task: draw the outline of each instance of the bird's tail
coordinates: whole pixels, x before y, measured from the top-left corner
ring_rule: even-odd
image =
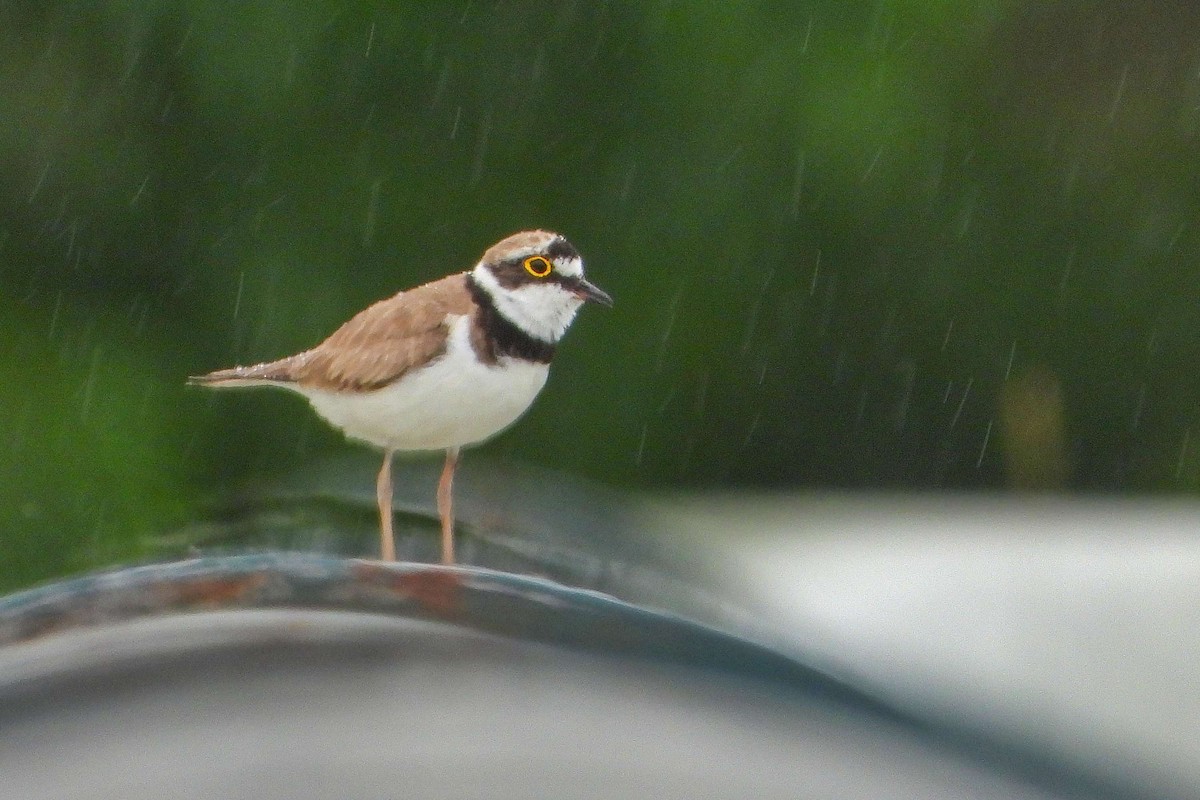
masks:
[[[228,388],[270,385],[289,385],[294,380],[287,368],[289,359],[280,361],[270,362],[249,366],[238,366],[231,368],[218,370],[207,374],[189,377],[187,381],[188,385],[198,385],[213,388]]]

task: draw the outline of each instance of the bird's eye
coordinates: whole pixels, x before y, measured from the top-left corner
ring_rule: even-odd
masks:
[[[542,256],[532,256],[524,260],[524,268],[530,275],[536,278],[545,278],[551,273],[553,266],[551,262],[546,258]]]

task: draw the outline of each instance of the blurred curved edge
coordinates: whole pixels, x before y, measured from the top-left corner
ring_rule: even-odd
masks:
[[[32,641],[72,630],[96,627],[154,615],[237,609],[292,608],[351,611],[447,622],[488,633],[587,650],[654,659],[793,683],[867,703],[867,699],[829,676],[759,644],[679,616],[636,606],[597,591],[573,588],[546,579],[481,568],[339,558],[307,553],[261,553],[201,558],[118,569],[70,579],[0,598],[0,646]]]
[[[839,679],[769,647],[677,615],[636,606],[596,591],[571,588],[550,580],[480,568],[339,558],[307,553],[261,553],[196,559],[111,570],[55,583],[0,598],[0,647],[14,647],[68,633],[156,616],[236,610],[293,609],[378,614],[395,618],[445,622],[471,630],[585,651],[718,671],[736,678],[757,679],[902,728],[920,740],[1050,790],[1052,796],[1134,798],[1157,796],[1134,787],[1116,786],[1082,769],[973,732],[957,730],[903,711]]]

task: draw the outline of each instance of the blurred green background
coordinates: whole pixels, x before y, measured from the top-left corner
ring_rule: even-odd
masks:
[[[1200,6],[1185,3],[914,1],[392,3],[321,0],[60,2],[0,0],[0,589],[140,554],[147,537],[187,524],[214,492],[348,447],[296,398],[257,393],[215,396],[183,386],[186,375],[285,355],[316,343],[362,306],[410,285],[470,267],[487,245],[515,230],[542,226],[568,234],[588,260],[589,276],[617,299],[611,313],[585,309],[560,351],[549,386],[523,423],[486,447],[492,456],[546,466],[623,488],[841,488],[1192,492],[1200,475],[1198,250],[1200,246]]]

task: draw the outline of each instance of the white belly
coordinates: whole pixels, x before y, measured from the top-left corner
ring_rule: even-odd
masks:
[[[352,394],[300,388],[318,414],[352,438],[385,449],[408,450],[444,449],[478,443],[504,430],[525,412],[547,380],[548,365],[503,358],[495,367],[478,363],[468,341],[468,321],[464,316],[453,323],[446,353],[436,363],[408,374],[391,386],[371,392]]]

